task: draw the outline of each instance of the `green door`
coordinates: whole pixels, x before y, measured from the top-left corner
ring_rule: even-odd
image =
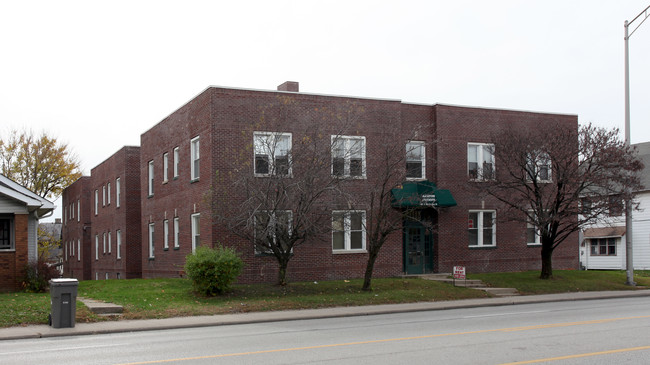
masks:
[[[406,274],[421,274],[433,272],[433,265],[432,248],[433,244],[432,235],[419,223],[410,221],[404,223],[404,265]]]

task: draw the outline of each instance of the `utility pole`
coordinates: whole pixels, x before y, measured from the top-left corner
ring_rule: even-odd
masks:
[[[624,35],[625,51],[625,143],[628,147],[631,143],[630,130],[630,103],[629,80],[629,38],[649,16],[648,10],[650,9],[650,5],[628,23],[627,19],[624,23],[625,37]],[[626,217],[626,264],[627,278],[626,285],[635,286],[634,278],[633,255],[633,243],[632,236],[633,232],[632,225],[632,199],[628,199],[625,203]],[[629,26],[643,15],[643,18],[633,30],[629,34]]]

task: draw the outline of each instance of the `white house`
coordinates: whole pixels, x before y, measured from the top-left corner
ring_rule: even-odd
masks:
[[[609,225],[602,225],[590,227],[584,230],[582,237],[580,249],[580,265],[586,269],[603,269],[626,270],[625,229],[625,215],[622,209],[616,209]],[[644,186],[643,190],[637,192],[635,200],[639,205],[632,215],[633,219],[632,233],[633,249],[633,261],[635,270],[650,270],[650,141],[645,143],[635,144],[640,158],[645,166],[641,174],[641,181]]]

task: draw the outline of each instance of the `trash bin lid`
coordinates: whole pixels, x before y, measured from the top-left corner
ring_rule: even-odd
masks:
[[[78,283],[78,280],[73,278],[57,278],[55,279],[51,279],[50,282],[55,283]]]

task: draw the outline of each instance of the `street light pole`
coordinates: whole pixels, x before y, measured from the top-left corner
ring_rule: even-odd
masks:
[[[625,49],[625,144],[629,147],[631,143],[630,130],[630,103],[629,80],[629,38],[649,16],[648,12],[650,6],[648,6],[631,21],[624,21],[624,27],[625,33],[624,37]],[[633,255],[633,244],[632,235],[633,231],[632,226],[632,199],[627,199],[625,203],[626,215],[626,262],[627,278],[626,285],[635,286],[634,278]],[[642,15],[643,15],[645,16],[638,25],[629,34],[629,26]]]

